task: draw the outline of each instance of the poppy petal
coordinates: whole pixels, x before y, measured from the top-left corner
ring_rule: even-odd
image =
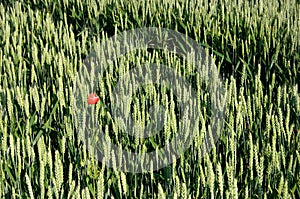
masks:
[[[97,95],[92,93],[92,95],[91,93],[88,97],[88,101],[87,99],[88,104],[96,104],[100,99]]]

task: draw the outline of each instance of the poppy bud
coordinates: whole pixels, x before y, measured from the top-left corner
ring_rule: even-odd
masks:
[[[96,104],[100,99],[96,94],[92,93],[88,96],[88,101],[87,99],[88,104]]]

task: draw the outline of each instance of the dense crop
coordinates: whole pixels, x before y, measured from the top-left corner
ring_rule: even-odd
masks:
[[[0,146],[0,198],[9,198],[153,198],[300,198],[300,100],[299,89],[300,67],[300,2],[295,0],[243,1],[200,0],[181,1],[165,0],[139,1],[107,0],[46,0],[36,1],[22,0],[18,1],[8,0],[0,3]],[[214,58],[220,74],[223,78],[226,92],[226,103],[225,124],[216,146],[206,155],[202,154],[201,145],[204,132],[209,131],[207,124],[210,114],[207,92],[199,77],[195,77],[187,64],[175,55],[157,50],[131,52],[120,58],[109,66],[104,78],[96,76],[99,80],[96,90],[101,102],[96,105],[95,117],[99,122],[99,127],[117,143],[127,150],[150,151],[165,144],[176,132],[176,125],[179,121],[176,100],[167,87],[156,85],[141,88],[134,94],[130,110],[135,121],[144,124],[148,122],[147,107],[149,103],[160,104],[168,108],[168,121],[159,135],[149,139],[134,139],[122,135],[117,123],[110,117],[109,112],[113,107],[111,100],[112,90],[121,74],[132,67],[135,63],[152,62],[169,65],[186,77],[196,91],[196,94],[203,103],[200,108],[201,112],[200,129],[191,147],[170,165],[160,170],[141,173],[128,173],[107,167],[92,156],[81,141],[77,132],[78,122],[74,120],[73,93],[76,86],[77,72],[82,69],[84,60],[95,46],[116,33],[140,27],[162,27],[172,29],[187,35],[196,41]],[[105,108],[99,107],[105,104]]]

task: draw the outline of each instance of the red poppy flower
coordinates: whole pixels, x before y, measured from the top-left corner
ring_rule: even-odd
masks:
[[[88,104],[96,104],[100,99],[96,94],[92,93],[88,96],[88,101],[87,99]]]

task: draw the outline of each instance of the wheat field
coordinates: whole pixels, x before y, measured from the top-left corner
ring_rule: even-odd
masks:
[[[123,0],[17,0],[0,1],[0,156],[0,198],[300,198],[300,97],[299,90],[300,68],[300,2],[296,0],[231,1],[211,0],[155,0],[145,1]],[[157,135],[147,138],[133,138],[120,129],[122,124],[111,116],[115,104],[112,99],[113,91],[120,78],[137,63],[153,63],[167,65],[182,75],[195,91],[195,95],[201,102],[198,107],[201,117],[192,143],[179,157],[163,168],[136,173],[127,172],[116,168],[116,157],[105,148],[104,152],[112,161],[114,166],[110,168],[100,161],[87,149],[78,132],[80,123],[75,118],[74,91],[80,87],[76,81],[79,71],[83,69],[85,60],[97,45],[111,37],[122,32],[143,27],[159,27],[171,29],[187,36],[197,42],[214,61],[226,92],[225,109],[221,134],[209,153],[204,153],[202,144],[204,132],[210,132],[211,106],[207,86],[186,62],[176,55],[160,50],[139,50],[128,53],[109,64],[104,77],[95,74],[91,77],[97,80],[94,91],[99,96],[100,102],[83,110],[93,109],[92,120],[98,122],[95,128],[102,131],[112,142],[126,150],[146,152],[163,146],[175,136],[180,122],[178,100],[167,86],[153,84],[140,88],[134,94],[127,112],[141,128],[149,121],[148,105],[162,106],[166,108],[164,126]]]

